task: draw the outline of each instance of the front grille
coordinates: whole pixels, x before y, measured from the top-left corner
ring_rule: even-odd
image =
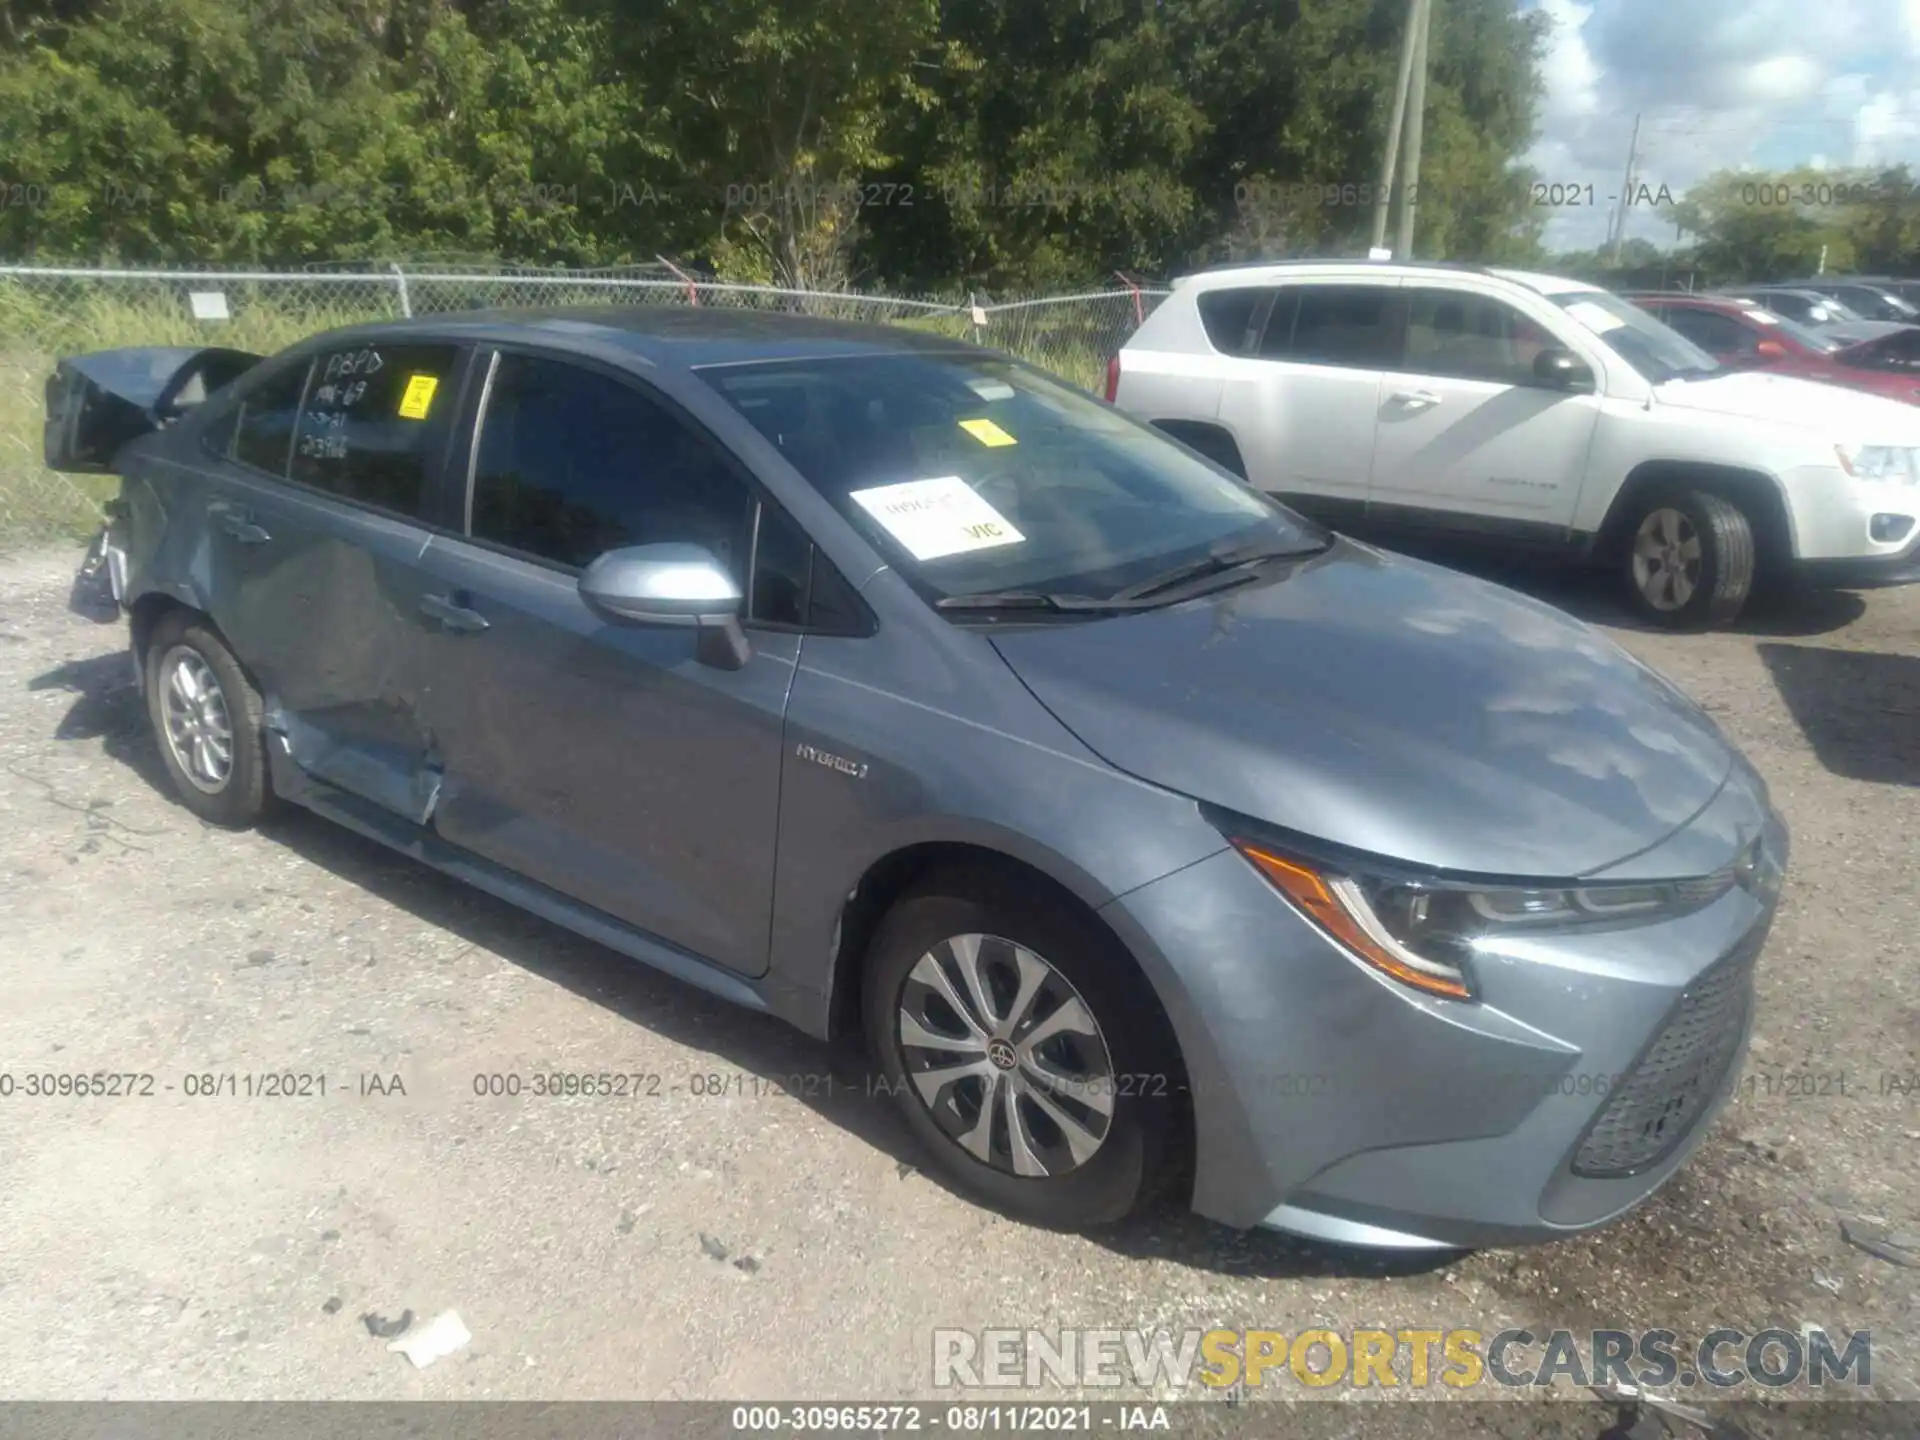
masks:
[[[1594,1121],[1574,1156],[1572,1168],[1576,1175],[1592,1178],[1627,1176],[1659,1163],[1682,1142],[1711,1103],[1741,1045],[1751,1004],[1753,961],[1760,945],[1750,940],[1705,973],[1682,996],[1658,1034]]]

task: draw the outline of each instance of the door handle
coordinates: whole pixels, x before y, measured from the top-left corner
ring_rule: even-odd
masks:
[[[261,544],[271,539],[269,532],[256,524],[245,510],[223,506],[218,513],[220,526],[228,534],[243,544]]]
[[[1419,408],[1429,408],[1441,404],[1443,397],[1432,391],[1423,389],[1419,390],[1393,392],[1391,398],[1395,401],[1408,406]]]
[[[438,621],[449,630],[466,633],[477,633],[490,628],[490,622],[478,611],[459,604],[457,600],[465,597],[462,591],[453,595],[427,595],[420,600],[420,608],[423,613]]]

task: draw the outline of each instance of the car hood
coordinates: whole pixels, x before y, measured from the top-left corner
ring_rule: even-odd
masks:
[[[1302,835],[1427,867],[1492,875],[1574,877],[1602,869],[1657,844],[1701,811],[1724,783],[1735,754],[1714,723],[1668,683],[1595,631],[1559,611],[1490,583],[1341,540],[1328,553],[1292,567],[1275,567],[1262,581],[1175,606],[1107,619],[997,633],[992,643],[1042,704],[1110,765],[1144,780]]]
[[[1655,388],[1659,403],[1675,408],[1817,429],[1834,441],[1920,445],[1920,418],[1908,407],[1870,393],[1845,389],[1795,375],[1757,370],[1732,372],[1698,380],[1669,381]]]

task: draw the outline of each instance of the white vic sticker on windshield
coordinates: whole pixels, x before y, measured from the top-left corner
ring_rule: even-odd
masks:
[[[1594,333],[1601,334],[1623,326],[1625,321],[1592,302],[1576,301],[1566,305],[1565,310]]]
[[[949,555],[1024,542],[1025,537],[957,475],[907,482],[853,492],[849,497],[867,511],[917,560],[930,560]]]

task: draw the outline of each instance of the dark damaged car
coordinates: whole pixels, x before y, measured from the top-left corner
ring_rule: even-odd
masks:
[[[49,384],[48,463],[125,477],[90,573],[128,623],[133,663],[179,800],[210,823],[249,826],[277,803],[299,804],[687,982],[820,1036],[859,1031],[932,1163],[966,1194],[1037,1222],[1112,1222],[1163,1192],[1220,1221],[1390,1248],[1544,1241],[1613,1220],[1666,1182],[1700,1140],[1740,1064],[1788,842],[1758,774],[1682,694],[1593,630],[1518,594],[1332,535],[1107,404],[1002,355],[907,331],[695,309],[474,314],[328,333],[262,362],[228,353],[119,352],[70,360]]]

